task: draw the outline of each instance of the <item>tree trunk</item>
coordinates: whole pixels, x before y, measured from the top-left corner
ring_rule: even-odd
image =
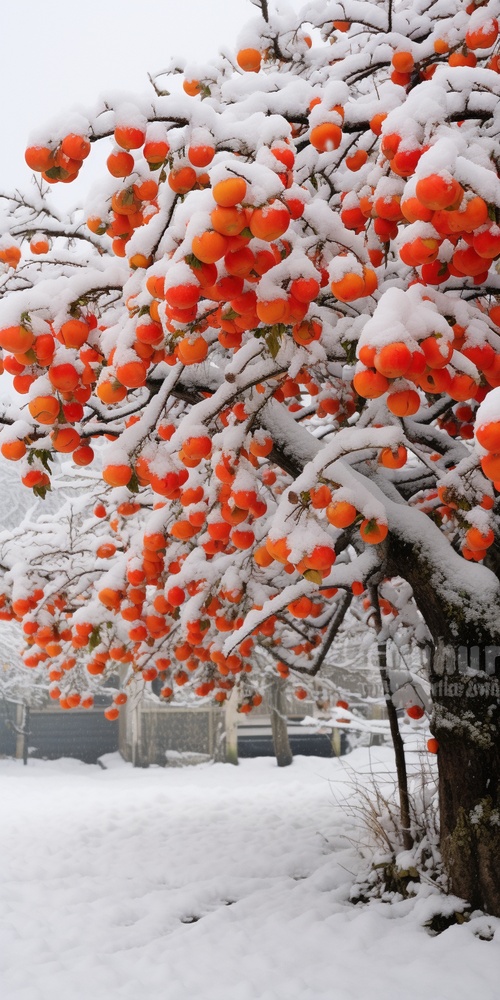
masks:
[[[432,730],[438,741],[438,756],[441,852],[452,892],[468,900],[472,906],[500,916],[500,704],[500,603],[499,582],[486,567],[470,566],[466,575],[453,552],[441,553],[442,539],[435,535],[431,546],[425,529],[420,540],[393,536],[390,543],[387,566],[388,575],[402,574],[412,587],[415,600],[433,638],[434,648],[429,670],[434,710]]]
[[[287,724],[285,689],[285,681],[278,676],[272,678],[270,689],[271,723],[274,750],[278,767],[282,767],[291,765],[293,761],[293,756],[290,745]]]
[[[500,648],[492,644],[488,646],[455,646],[439,643],[434,653],[431,678],[434,703],[433,731],[438,741],[438,755],[441,849],[444,863],[453,892],[469,901],[472,907],[484,909],[500,917],[500,757],[500,684],[495,669],[496,653],[500,658]]]

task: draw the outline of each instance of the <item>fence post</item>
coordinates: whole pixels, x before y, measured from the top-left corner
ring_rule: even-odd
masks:
[[[16,759],[22,759],[25,766],[28,760],[28,742],[29,728],[30,710],[28,706],[22,703],[16,703],[16,720],[15,724],[16,740]]]
[[[270,710],[273,745],[276,761],[279,767],[292,765],[293,759],[288,733],[287,710],[285,692],[286,681],[277,675],[272,677],[270,688]]]
[[[137,700],[131,709],[131,754],[133,767],[138,767],[142,766],[142,746],[141,717],[140,704]]]
[[[342,754],[342,734],[340,728],[334,728],[332,732],[332,746],[335,756],[340,757]]]
[[[238,693],[237,686],[235,685],[228,700],[225,702],[225,729],[226,751],[225,756],[226,762],[236,765],[238,764],[238,715],[237,711],[238,703]]]

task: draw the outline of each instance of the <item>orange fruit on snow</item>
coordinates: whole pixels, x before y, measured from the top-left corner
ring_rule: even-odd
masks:
[[[40,234],[32,238],[30,242],[30,250],[34,255],[38,255],[45,254],[49,252],[50,246],[49,242],[46,236]]]
[[[285,321],[287,312],[287,303],[286,299],[281,298],[277,298],[270,301],[257,301],[256,308],[257,315],[260,321],[266,324],[272,324]]]
[[[491,452],[500,452],[500,420],[498,420],[479,425],[476,429],[476,438],[480,445]]]
[[[44,395],[32,399],[28,404],[28,408],[31,415],[39,423],[49,425],[55,423],[60,411],[60,404],[58,399],[54,396]]]
[[[340,301],[348,303],[357,299],[365,295],[365,282],[363,276],[350,271],[339,280],[330,282],[330,287],[333,294]]]
[[[80,436],[76,429],[71,427],[59,427],[51,432],[51,439],[55,450],[64,453],[69,453],[74,451],[80,443]]]
[[[89,324],[79,319],[70,319],[62,324],[58,334],[58,338],[66,347],[75,348],[81,348],[85,344],[90,332]]]
[[[123,149],[119,149],[111,152],[107,159],[106,163],[108,170],[114,178],[124,178],[130,176],[135,166],[135,161],[132,154]]]
[[[416,390],[408,389],[389,393],[387,399],[387,407],[395,416],[404,417],[410,416],[416,413],[420,407],[421,403],[420,396]]]
[[[35,339],[33,334],[30,330],[20,324],[19,326],[13,326],[0,330],[0,347],[5,350],[14,354],[20,354],[28,352],[33,344]]]
[[[185,194],[193,188],[196,183],[197,178],[195,170],[190,166],[183,166],[170,171],[168,175],[168,183],[170,188],[177,194]]]
[[[342,139],[342,131],[340,127],[333,123],[322,123],[312,128],[309,136],[311,145],[319,152],[327,152],[335,150],[339,147]]]
[[[176,355],[181,363],[185,365],[196,364],[203,362],[206,358],[208,353],[208,345],[204,338],[200,336],[193,340],[189,337],[185,337],[176,345]]]
[[[125,150],[137,149],[143,146],[145,141],[145,133],[143,129],[132,126],[122,125],[117,125],[114,131],[114,136],[116,144]]]
[[[127,394],[125,386],[120,383],[115,379],[107,379],[97,385],[96,390],[96,394],[101,401],[110,404],[119,402],[123,400]]]
[[[43,146],[30,146],[25,151],[25,160],[29,168],[38,172],[46,171],[54,165],[54,151],[47,147]]]
[[[404,375],[408,370],[412,361],[412,353],[404,342],[397,341],[386,345],[376,352],[374,360],[374,365],[377,371],[388,378],[398,378]]]
[[[9,460],[16,461],[22,458],[26,453],[26,446],[23,440],[14,440],[2,443],[0,450],[3,457]]]
[[[288,611],[292,616],[300,619],[304,619],[310,616],[312,607],[312,600],[306,596],[303,596],[288,604]]]
[[[490,48],[497,39],[499,30],[499,24],[497,19],[493,17],[488,19],[484,24],[477,28],[470,28],[467,32],[465,38],[465,44],[469,50],[482,49]]]
[[[466,533],[465,537],[466,545],[473,550],[485,550],[493,544],[494,538],[494,532],[490,529],[488,529],[484,532],[475,527],[471,527]]]
[[[358,395],[364,398],[376,398],[386,392],[390,385],[389,379],[378,372],[368,369],[365,371],[360,371],[355,374],[353,380],[353,386]]]
[[[190,145],[187,151],[188,159],[193,166],[200,168],[207,166],[212,162],[215,152],[215,148],[211,145],[206,144]]]
[[[412,54],[407,51],[400,51],[394,53],[391,61],[394,68],[398,73],[404,74],[408,74],[412,72],[414,65],[414,59]]]
[[[236,59],[238,66],[246,72],[257,72],[260,70],[262,58],[261,53],[256,48],[248,48],[240,49],[237,54]]]
[[[277,239],[285,233],[289,227],[291,216],[286,206],[278,200],[274,200],[260,208],[256,208],[251,214],[249,222],[249,227],[253,236],[264,241],[271,242]]]
[[[401,468],[406,464],[407,458],[407,451],[404,446],[400,446],[395,449],[390,448],[390,447],[382,449],[379,455],[379,463],[386,468],[393,469],[397,469]]]
[[[409,717],[415,720],[422,719],[425,713],[421,705],[411,705],[406,708],[406,712]]]
[[[354,505],[346,501],[334,501],[327,506],[326,511],[327,520],[335,527],[339,529],[350,526],[358,516],[358,512]]]
[[[129,465],[121,464],[109,464],[103,468],[102,477],[106,483],[114,487],[128,485],[132,476],[132,470]]]
[[[4,263],[15,270],[21,258],[21,250],[15,245],[1,249],[0,250],[0,262]]]
[[[388,533],[388,526],[379,522],[374,518],[371,519],[364,519],[359,528],[362,539],[369,544],[377,544],[383,541],[386,537]]]
[[[223,257],[228,247],[227,237],[220,233],[213,230],[208,230],[192,239],[192,253],[203,263],[214,263]]]
[[[214,185],[212,192],[214,199],[219,206],[226,207],[233,207],[242,202],[245,197],[247,190],[247,182],[241,177],[230,177],[222,180]]]
[[[91,464],[95,456],[92,448],[87,445],[81,445],[73,451],[72,459],[75,464],[83,467]]]
[[[146,381],[147,371],[146,365],[139,358],[135,361],[129,361],[116,367],[116,377],[121,384],[128,388],[136,388],[144,385]]]
[[[366,151],[362,149],[358,149],[353,153],[346,157],[345,162],[346,165],[351,171],[356,172],[365,164],[368,158],[368,155]]]
[[[246,215],[244,210],[235,206],[231,207],[225,207],[218,205],[211,213],[211,223],[214,230],[226,236],[238,236],[247,225]]]
[[[434,210],[445,209],[454,206],[459,203],[463,195],[463,189],[459,183],[451,176],[446,177],[441,174],[432,174],[417,181],[415,191],[417,199],[425,206]]]
[[[89,155],[91,148],[90,141],[84,136],[73,133],[70,133],[64,137],[61,143],[61,150],[64,155],[74,160],[79,161],[85,159]]]

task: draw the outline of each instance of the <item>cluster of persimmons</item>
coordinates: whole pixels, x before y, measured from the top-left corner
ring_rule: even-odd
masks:
[[[96,430],[87,413],[114,415],[131,441],[148,402],[172,371],[188,372],[184,395],[173,395],[155,424],[137,436],[127,458],[108,448],[102,470],[104,501],[95,505],[95,561],[101,575],[127,547],[131,523],[139,524],[141,547],[131,547],[121,583],[94,587],[102,610],[114,627],[70,611],[64,591],[48,599],[42,586],[26,594],[4,596],[1,617],[19,620],[27,641],[26,666],[48,665],[51,696],[65,708],[92,705],[92,696],[79,693],[75,667],[94,677],[106,676],[119,664],[127,664],[148,683],[159,677],[165,699],[189,682],[195,694],[224,702],[237,679],[253,672],[255,644],[273,646],[278,672],[285,678],[301,656],[310,663],[328,628],[330,604],[339,588],[328,585],[341,533],[349,532],[357,547],[380,545],[389,533],[384,518],[368,516],[325,475],[297,499],[297,506],[322,529],[298,555],[287,536],[267,529],[267,520],[292,480],[268,427],[259,425],[259,405],[272,400],[310,429],[346,427],[373,400],[382,399],[396,425],[439,397],[449,402],[436,416],[438,428],[450,437],[472,440],[475,411],[491,389],[500,386],[500,352],[493,346],[500,321],[499,298],[482,290],[495,275],[500,249],[500,228],[489,200],[448,172],[418,167],[432,141],[410,144],[384,124],[388,113],[379,112],[362,124],[343,154],[347,116],[343,104],[330,102],[317,86],[302,117],[257,155],[230,152],[214,133],[195,139],[186,118],[184,146],[171,148],[168,125],[122,121],[115,126],[106,170],[119,182],[103,213],[89,215],[86,224],[102,253],[123,261],[123,317],[133,336],[109,349],[106,308],[78,297],[64,320],[23,312],[18,323],[0,329],[3,364],[19,394],[26,395],[33,431],[3,438],[1,455],[23,463],[22,482],[42,497],[51,484],[48,457],[53,451],[70,455],[77,466],[92,466],[106,427]],[[452,279],[465,282],[493,336],[481,342],[449,312],[446,333],[426,330],[418,338],[360,338],[355,359],[346,346],[334,359],[355,368],[347,380],[328,370],[327,309],[335,320],[372,311],[389,261],[403,273],[403,287],[421,286],[424,301]],[[247,594],[244,572],[237,587],[211,571],[188,578],[183,564],[196,549],[210,567],[221,556],[232,556],[258,578],[308,583],[304,591],[257,625],[225,655],[223,637],[242,628],[248,613],[262,607]],[[213,395],[208,374],[189,395],[189,375],[205,364],[229,365],[251,341],[258,341],[269,367],[207,420],[207,427],[184,432],[183,417],[194,404]],[[438,64],[474,66],[478,50],[486,68],[498,73],[498,22],[466,32],[460,52],[436,36],[434,60],[419,68],[411,51],[398,45],[387,68],[393,85],[410,90],[415,79],[430,79]],[[447,482],[425,492],[415,500],[447,533],[458,526],[464,557],[482,561],[494,539],[494,531],[466,521],[472,506]],[[335,210],[346,241],[329,241],[306,212],[313,193],[300,158],[304,150],[322,161],[338,154],[346,184]],[[98,136],[89,128],[88,135],[70,133],[58,142],[29,146],[25,161],[50,184],[73,181]],[[477,430],[483,473],[500,492],[500,421],[490,421]],[[172,249],[159,256],[157,237],[150,251],[138,250],[137,233],[157,224],[167,204]],[[375,449],[378,466],[396,473],[411,461],[406,443]],[[237,52],[238,71],[259,74],[273,58],[268,49],[245,48]],[[176,211],[196,191],[204,192],[203,223],[193,229],[185,212],[175,230]],[[14,240],[0,250],[3,267],[19,268],[23,253]],[[211,94],[207,82],[185,78],[184,92],[198,102]],[[241,712],[261,702],[258,682],[242,685]],[[396,185],[388,195],[364,171],[369,162]],[[51,241],[41,233],[30,241],[30,254],[50,256]],[[487,490],[474,503],[483,511],[492,511],[495,495]],[[107,713],[113,719],[128,696],[121,691]],[[365,593],[364,580],[349,582],[354,595]],[[144,525],[146,508],[153,511],[155,530]],[[349,31],[348,21],[334,23],[337,34]],[[122,435],[115,429],[105,433],[110,441]],[[396,613],[388,601],[381,613]],[[268,182],[259,194],[263,169]],[[289,351],[280,367],[280,349]],[[427,456],[438,465],[442,454]]]

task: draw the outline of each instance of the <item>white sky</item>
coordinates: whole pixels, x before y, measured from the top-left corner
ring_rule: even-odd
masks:
[[[0,55],[0,190],[26,189],[32,176],[24,162],[24,152],[30,131],[76,105],[92,107],[100,95],[110,91],[144,92],[148,87],[147,73],[162,70],[172,55],[189,60],[211,61],[221,47],[234,45],[240,28],[259,13],[249,0],[92,0],[63,2],[51,0],[13,0],[2,5]],[[76,201],[80,178],[72,185],[57,185],[57,194]]]

